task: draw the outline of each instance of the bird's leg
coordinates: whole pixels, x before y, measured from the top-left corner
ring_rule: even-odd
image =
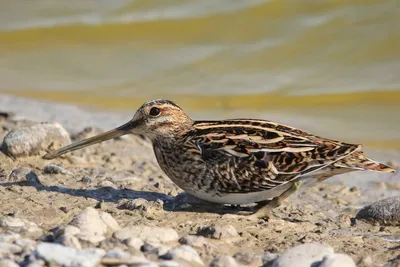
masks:
[[[288,198],[291,194],[295,193],[300,187],[300,181],[295,181],[297,182],[293,182],[290,188],[283,192],[280,196],[276,197],[269,201],[264,201],[260,202],[257,206],[257,211],[250,215],[248,216],[251,218],[257,219],[266,218],[270,218],[272,210],[277,207],[281,205],[284,200]]]

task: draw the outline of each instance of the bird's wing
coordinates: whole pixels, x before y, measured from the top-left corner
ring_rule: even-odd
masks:
[[[357,145],[347,144],[332,140],[321,138],[298,129],[273,122],[258,120],[239,120],[196,122],[190,136],[191,141],[195,143],[200,151],[203,159],[211,169],[215,169],[217,175],[224,171],[235,177],[229,180],[221,178],[223,183],[228,183],[227,190],[244,192],[268,190],[303,176],[310,175],[349,155],[361,147]]]

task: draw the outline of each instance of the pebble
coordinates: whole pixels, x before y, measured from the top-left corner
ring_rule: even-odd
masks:
[[[12,233],[13,232],[9,233],[0,233],[0,242],[3,242],[12,243],[17,240],[21,239],[21,235],[17,233]],[[3,225],[2,227],[4,227]]]
[[[380,225],[391,226],[400,226],[400,196],[395,196],[378,201],[361,209],[356,216],[356,219],[365,221],[374,224],[379,223]]]
[[[169,250],[165,255],[161,256],[162,259],[172,259],[183,264],[190,264],[190,266],[204,266],[204,264],[199,255],[195,249],[189,246],[185,245],[181,245],[181,246],[176,247]]]
[[[44,243],[39,244],[34,252],[37,258],[42,259],[49,263],[54,263],[66,267],[72,267],[76,266],[85,267],[97,267],[105,253],[105,251],[101,249],[93,249],[77,250],[73,248],[63,246],[59,244],[49,243],[44,242]]]
[[[3,255],[8,254],[14,254],[22,252],[22,248],[19,246],[14,244],[2,242],[0,244],[0,255],[3,254]]]
[[[336,254],[326,256],[318,267],[356,267],[356,265],[352,258],[349,256],[345,254],[335,253]]]
[[[57,243],[61,244],[65,246],[71,247],[78,250],[82,249],[82,248],[81,244],[79,240],[76,236],[69,234],[64,234],[60,236],[54,241]]]
[[[206,239],[202,236],[188,235],[179,239],[179,243],[183,245],[187,245],[200,248],[206,246],[208,243]]]
[[[238,263],[246,266],[252,265],[250,266],[262,266],[262,256],[254,253],[244,252],[237,252],[233,257]]]
[[[124,259],[128,259],[132,256],[129,253],[125,252],[119,248],[114,248],[106,252],[103,258],[107,258]]]
[[[13,261],[5,259],[0,259],[0,267],[18,267],[20,266]]]
[[[170,249],[170,247],[164,246],[160,244],[152,243],[154,244],[148,243],[146,241],[140,249],[142,252],[148,255],[153,255],[157,257],[157,258],[167,253]]]
[[[17,183],[21,182],[32,186],[41,184],[39,179],[37,175],[31,168],[25,167],[21,167],[12,171],[5,182],[10,182]]]
[[[161,261],[158,265],[158,267],[181,267],[182,265],[177,262],[173,261]]]
[[[197,235],[199,235],[210,238],[217,239],[225,239],[234,237],[238,237],[239,235],[235,228],[231,225],[212,225],[210,226],[200,226],[197,230]]]
[[[72,175],[74,174],[70,171],[66,169],[61,166],[54,164],[49,164],[45,166],[43,170],[45,174],[59,174],[68,175]]]
[[[322,261],[325,256],[333,255],[334,253],[333,248],[319,243],[306,243],[289,249],[283,253],[280,257],[275,260],[272,267],[292,267],[294,262],[296,263],[296,267],[304,267],[317,266],[317,263]]]
[[[130,200],[124,199],[119,202],[117,207],[118,209],[131,210],[137,210],[147,212],[157,210],[162,210],[163,208],[163,204],[164,204],[162,200],[158,199],[155,201],[149,201],[145,199],[141,198],[136,198],[138,199]]]
[[[140,239],[135,237],[130,237],[128,238],[123,241],[125,245],[127,245],[129,247],[133,248],[137,250],[141,250],[139,249],[143,246],[144,242]]]
[[[106,239],[104,235],[100,235],[90,232],[81,232],[74,237],[78,238],[81,241],[86,242],[93,245],[97,246],[98,244]]]
[[[170,228],[159,227],[141,226],[130,226],[123,228],[114,233],[114,237],[121,241],[123,241],[131,237],[135,237],[140,239],[146,241],[157,243],[161,243],[172,242],[177,241],[179,238],[178,233],[174,229]]]
[[[233,257],[229,256],[220,256],[212,260],[209,266],[212,267],[238,267],[240,266]]]
[[[6,217],[0,221],[0,227],[4,227],[23,234],[25,236],[33,239],[37,239],[42,236],[43,232],[41,228],[40,228],[33,222],[32,222],[15,217],[7,216],[9,217]]]
[[[99,235],[101,236],[111,231],[111,233],[117,229],[119,229],[119,225],[110,214],[104,214],[104,212],[99,212],[95,209],[91,207],[88,207],[80,213],[75,216],[69,224],[76,227],[80,229],[82,235],[83,234],[91,233],[94,235]]]
[[[50,148],[54,150],[71,143],[70,137],[67,131],[58,123],[39,123],[27,127],[23,127],[12,130],[4,137],[3,144],[3,151],[8,155],[15,157],[19,157],[36,155]]]

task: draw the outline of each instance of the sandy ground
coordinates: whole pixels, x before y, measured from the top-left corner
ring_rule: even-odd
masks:
[[[245,252],[252,255],[261,255],[266,252],[280,253],[293,246],[314,241],[328,244],[338,252],[349,254],[359,266],[363,266],[362,260],[369,256],[375,267],[400,257],[400,227],[372,225],[353,219],[360,208],[377,200],[400,195],[399,175],[356,172],[340,176],[310,188],[304,188],[294,195],[273,213],[275,218],[269,221],[252,222],[243,217],[232,215],[238,208],[212,205],[182,205],[174,197],[182,191],[169,180],[160,170],[154,158],[151,146],[146,140],[135,136],[127,136],[74,152],[60,159],[45,161],[39,156],[20,158],[14,161],[0,152],[0,180],[19,167],[30,167],[38,175],[41,185],[32,186],[15,183],[0,183],[0,216],[14,215],[35,222],[46,232],[71,220],[72,216],[87,207],[92,207],[109,212],[121,225],[137,225],[164,226],[173,228],[182,236],[195,233],[198,226],[215,224],[232,225],[240,235],[227,240],[209,240],[210,246],[196,248],[204,262],[208,263],[218,255],[233,255],[239,252]],[[24,119],[36,121],[57,121],[64,125],[74,140],[85,138],[101,130],[82,131],[86,127],[98,127],[104,130],[109,129],[126,121],[128,114],[110,114],[85,111],[73,106],[44,103],[0,95],[0,111],[14,112],[16,116],[11,119],[0,117],[0,136],[1,140],[10,130],[27,123]],[[387,151],[378,153],[371,150],[372,155],[385,162],[400,162],[399,153]],[[71,174],[48,174],[44,172],[44,166],[49,163],[61,164]],[[135,200],[143,206],[132,208],[127,201]],[[250,260],[249,265],[259,266],[260,262]]]

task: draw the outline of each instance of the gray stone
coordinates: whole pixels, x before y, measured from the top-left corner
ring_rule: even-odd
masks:
[[[21,228],[25,227],[25,223],[22,219],[14,217],[11,217],[10,216],[3,218],[0,222],[0,227],[11,228]]]
[[[119,226],[117,222],[112,218],[112,216],[103,212],[100,213],[95,209],[91,207],[88,207],[80,213],[73,218],[69,224],[78,228],[81,230],[81,234],[85,234],[90,233],[94,235],[99,235],[101,236],[109,232],[111,233],[115,231]]]
[[[140,249],[141,251],[147,255],[153,255],[157,257],[159,257],[166,254],[170,249],[170,247],[165,246],[158,243],[150,243],[146,242]]]
[[[185,245],[182,245],[171,249],[164,255],[160,258],[167,259],[172,259],[180,263],[185,264],[190,264],[190,266],[204,266],[204,263],[195,249],[189,246]]]
[[[4,259],[0,259],[0,267],[19,267],[19,265],[13,261],[11,260]]]
[[[188,245],[194,247],[199,247],[197,248],[205,247],[208,243],[206,239],[202,236],[188,235],[179,239],[179,243],[183,245]]]
[[[141,198],[136,198],[138,199],[130,200],[124,199],[119,202],[117,207],[118,209],[133,210],[138,210],[144,212],[148,212],[152,211],[161,210],[163,209],[163,201],[159,199],[155,201],[149,201],[145,199]]]
[[[125,266],[147,266],[152,263],[144,257],[142,256],[132,256],[128,254],[125,255],[125,251],[124,254],[117,253],[114,251],[109,254],[109,256],[105,255],[101,261],[102,266],[103,265],[110,266]],[[117,257],[112,257],[112,256],[116,256]]]
[[[212,260],[209,266],[212,267],[238,267],[240,266],[234,258],[230,256],[220,256]]]
[[[197,235],[199,235],[210,238],[217,239],[224,239],[229,238],[238,237],[239,235],[236,230],[232,225],[212,225],[210,226],[200,226],[197,230]]]
[[[233,257],[238,263],[247,266],[261,266],[262,264],[262,259],[261,255],[253,253],[245,252],[237,252]]]
[[[129,253],[125,252],[119,248],[114,248],[110,250],[104,255],[104,258],[109,258],[124,259],[128,259],[132,256]]]
[[[53,149],[57,149],[63,146],[70,144],[71,142],[68,132],[58,123],[39,123],[31,126],[18,128],[9,132],[4,138],[3,143],[3,151],[7,154],[13,157],[19,157],[36,155],[50,148]]]
[[[45,174],[59,174],[68,175],[72,175],[74,174],[70,171],[66,169],[61,166],[54,164],[49,164],[45,166],[43,170]]]
[[[146,241],[157,243],[172,242],[177,241],[179,238],[178,233],[174,229],[170,228],[159,227],[141,226],[129,226],[124,228],[123,228],[114,233],[114,237],[121,241],[122,241],[131,237],[135,237],[140,239]]]
[[[29,253],[33,251],[34,250],[36,245],[36,241],[29,239],[22,238],[24,239],[15,240],[14,244],[22,248],[25,252],[29,252]]]
[[[8,216],[8,217],[3,218],[0,222],[0,226],[6,228],[7,228],[20,233],[27,237],[29,237],[33,239],[36,239],[40,237],[43,233],[42,229],[37,226],[34,222],[32,222],[22,219]]]
[[[381,200],[376,202],[361,209],[356,216],[356,219],[366,221],[373,224],[379,223],[380,225],[395,226],[400,226],[400,196],[396,196]]]
[[[319,243],[306,243],[308,244],[303,244],[289,249],[283,253],[280,257],[275,260],[272,267],[292,267],[295,262],[297,267],[303,267],[318,266],[322,261],[325,256],[332,256],[334,253],[333,248]]]
[[[97,266],[100,262],[105,253],[105,251],[101,249],[94,249],[76,250],[72,248],[63,246],[59,244],[49,243],[40,243],[34,252],[37,258],[42,259],[49,263],[54,263],[62,266],[69,267],[93,267]]]
[[[29,263],[29,264],[24,267],[43,267],[45,264],[46,263],[42,260],[36,260]]]
[[[345,254],[335,253],[336,254],[326,256],[318,267],[356,267],[356,265],[352,258],[349,256]]]
[[[32,186],[41,184],[39,179],[37,175],[31,168],[25,167],[21,167],[12,171],[5,182],[22,183],[32,185]]]

